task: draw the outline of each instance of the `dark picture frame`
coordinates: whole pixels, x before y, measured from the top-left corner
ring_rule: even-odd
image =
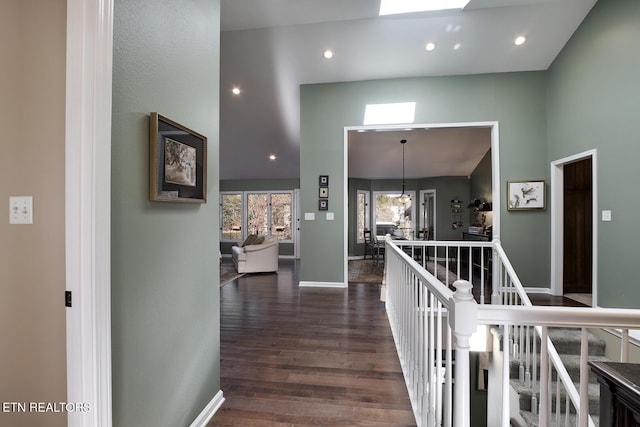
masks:
[[[329,188],[327,187],[319,187],[319,198],[325,199],[329,197]]]
[[[320,175],[319,178],[319,186],[322,187],[328,187],[329,183],[329,176],[327,175]]]
[[[206,203],[207,159],[207,137],[156,112],[151,112],[149,122],[149,200],[156,201],[190,203]]]
[[[507,207],[508,211],[545,210],[545,200],[546,196],[545,191],[545,180],[532,180],[528,181],[507,181]]]
[[[328,210],[328,200],[326,199],[321,199],[319,200],[318,209],[321,210]]]

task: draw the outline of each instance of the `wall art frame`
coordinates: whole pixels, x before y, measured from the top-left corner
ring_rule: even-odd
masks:
[[[545,190],[545,180],[532,180],[528,181],[507,181],[507,207],[508,211],[545,210],[545,201],[546,197]]]
[[[149,198],[153,201],[188,203],[206,203],[207,161],[207,137],[189,128],[156,112],[151,112],[149,122]]]

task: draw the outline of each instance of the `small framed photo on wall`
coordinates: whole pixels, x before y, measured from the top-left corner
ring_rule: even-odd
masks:
[[[320,175],[319,178],[319,186],[322,187],[328,187],[329,183],[329,176],[327,175]]]
[[[206,203],[207,163],[207,137],[200,134],[156,112],[151,112],[149,118],[149,200],[154,201],[192,203]]]
[[[327,187],[320,187],[319,190],[319,198],[323,198],[324,199],[328,198],[329,192],[329,188]]]
[[[324,199],[320,199],[322,200],[319,200],[319,204],[318,209],[321,210],[328,210],[328,200]]]
[[[507,184],[507,208],[509,211],[530,210],[541,210],[545,209],[545,182],[541,180],[539,181],[509,181]]]

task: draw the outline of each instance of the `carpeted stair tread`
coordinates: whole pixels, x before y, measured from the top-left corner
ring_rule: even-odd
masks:
[[[580,363],[580,358],[582,333],[581,329],[563,328],[549,328],[549,336],[575,386],[579,391]],[[527,426],[538,426],[538,416],[530,413],[532,391],[526,388],[524,383],[519,380],[519,361],[511,360],[511,386],[519,394],[520,413]],[[596,376],[590,373],[588,386],[589,394],[589,412],[598,426],[600,405],[600,386],[597,382]],[[589,361],[608,361],[605,355],[606,342],[588,332],[588,344]],[[552,411],[555,410],[557,376],[554,368],[552,371],[551,385],[552,395]],[[562,421],[564,424],[565,399],[566,393],[564,389],[560,390],[561,401]],[[569,425],[575,425],[576,415],[569,413]],[[539,354],[535,356],[537,362],[537,376],[539,380]],[[540,351],[540,341],[537,337],[537,351]],[[569,412],[575,412],[573,406]],[[551,425],[555,425],[553,421]]]
[[[556,349],[559,354],[580,354],[581,340],[581,332],[579,329],[565,328],[549,328],[549,336]],[[589,356],[604,356],[606,344],[603,340],[588,332],[589,352]]]
[[[581,356],[573,354],[559,354],[560,357],[569,375],[574,383],[578,383],[580,379],[580,372]],[[510,360],[510,378],[517,379],[519,378],[520,370],[520,360]],[[591,361],[606,362],[610,361],[606,356],[589,356],[587,360]],[[536,379],[539,379],[540,374],[539,367],[540,366],[539,355],[534,356],[537,364]],[[597,377],[594,375],[589,375],[589,383],[597,383]],[[555,369],[552,369],[552,380],[556,380],[557,376]]]
[[[526,387],[522,382],[518,381],[512,380],[511,385],[518,394],[520,403],[520,409],[525,412],[531,410],[531,404],[532,390]],[[588,384],[589,400],[589,413],[593,415],[599,413],[600,398],[599,400],[600,393],[599,384]],[[565,406],[565,399],[566,393],[562,386],[560,391],[561,401],[561,410],[564,414]],[[552,407],[555,408],[555,400],[556,382],[554,381],[551,386],[551,390],[553,391],[552,402]],[[575,387],[579,389],[579,384]],[[573,413],[574,408],[570,409]]]
[[[559,354],[580,354],[581,338],[581,330],[569,328],[549,328],[548,334],[558,353]],[[588,356],[604,356],[606,345],[605,341],[588,332],[589,349]],[[502,345],[502,336],[501,332],[497,334],[501,352],[503,350]],[[540,338],[536,336],[536,348],[539,353],[540,347]],[[520,344],[525,346],[525,343]]]
[[[520,415],[521,415],[525,422],[525,426],[535,427],[539,426],[539,416],[526,411],[522,411]],[[562,414],[559,425],[564,425],[573,426],[577,425],[577,415],[569,413],[567,422],[565,424],[565,414]],[[599,417],[591,415],[596,427],[600,426],[599,425]],[[555,419],[552,417],[550,424],[552,426],[557,426]]]

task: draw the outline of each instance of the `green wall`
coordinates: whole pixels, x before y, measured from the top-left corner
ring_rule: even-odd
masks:
[[[219,0],[186,0],[178,2],[159,2],[152,0],[116,0],[114,14],[112,157],[112,324],[113,426],[188,426],[220,390],[219,318],[218,215]],[[148,198],[148,172],[149,114],[156,111],[208,137],[207,204],[190,204],[150,202]]]
[[[316,220],[302,222],[300,280],[314,282],[344,282],[343,270],[335,267],[344,263],[344,197],[344,127],[362,125],[365,105],[371,103],[417,101],[415,123],[449,123],[499,121],[500,166],[502,194],[507,180],[524,179],[548,179],[546,144],[546,78],[544,72],[530,72],[444,77],[435,77],[308,85],[301,86],[301,198],[302,212],[315,212]],[[548,287],[549,277],[549,211],[507,213],[503,194],[496,206],[501,212],[501,235],[502,242],[525,286]],[[318,175],[330,174],[330,188],[329,211],[335,213],[335,221],[327,221],[317,208]]]
[[[267,179],[253,180],[220,180],[220,191],[260,191],[283,190],[291,191],[300,187],[299,179]]]
[[[639,147],[638,136],[640,86],[638,79],[640,71],[640,3],[636,0],[601,0],[596,4],[548,72],[548,160],[552,161],[591,149],[597,149],[598,197],[598,211],[608,209],[612,211],[612,222],[600,222],[600,214],[593,220],[598,220],[598,305],[606,307],[640,308],[640,291],[637,284],[637,273],[632,266],[640,236],[640,228],[636,225],[640,204],[637,196]]]

